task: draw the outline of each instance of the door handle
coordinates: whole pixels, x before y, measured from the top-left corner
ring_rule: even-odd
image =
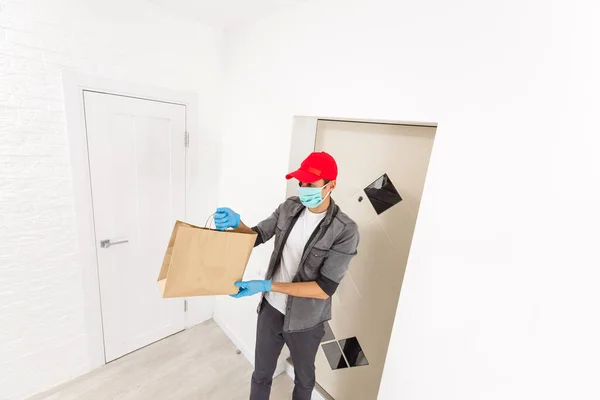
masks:
[[[109,239],[105,240],[102,240],[100,243],[101,248],[108,248],[114,245],[118,245],[122,244],[129,243],[129,240],[125,240],[113,242]]]

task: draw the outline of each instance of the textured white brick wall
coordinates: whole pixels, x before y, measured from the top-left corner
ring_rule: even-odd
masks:
[[[218,102],[214,100],[220,86],[221,38],[220,33],[191,22],[171,19],[140,0],[115,1],[75,0],[0,0],[0,399],[21,399],[89,370],[87,339],[85,331],[81,268],[77,256],[78,248],[61,76],[61,70],[66,67],[82,72],[132,82],[201,93],[200,105],[206,116],[201,122],[201,129],[217,129]]]

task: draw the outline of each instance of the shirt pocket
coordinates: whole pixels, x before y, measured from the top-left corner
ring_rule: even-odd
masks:
[[[321,267],[327,258],[330,251],[326,250],[317,248],[312,248],[309,253],[305,262],[307,273],[310,276],[316,278],[319,276]]]

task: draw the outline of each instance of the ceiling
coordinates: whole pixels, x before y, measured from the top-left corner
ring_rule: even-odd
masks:
[[[306,0],[145,0],[150,3],[164,10],[180,17],[193,19],[199,22],[219,28],[227,29],[259,19],[267,14],[275,12],[287,7],[300,3]]]

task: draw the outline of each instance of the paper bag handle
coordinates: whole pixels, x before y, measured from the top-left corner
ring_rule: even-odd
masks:
[[[209,228],[210,230],[210,227],[214,221],[214,217],[215,213],[212,213],[208,218],[205,223],[205,228]],[[216,228],[216,225],[215,226]]]

